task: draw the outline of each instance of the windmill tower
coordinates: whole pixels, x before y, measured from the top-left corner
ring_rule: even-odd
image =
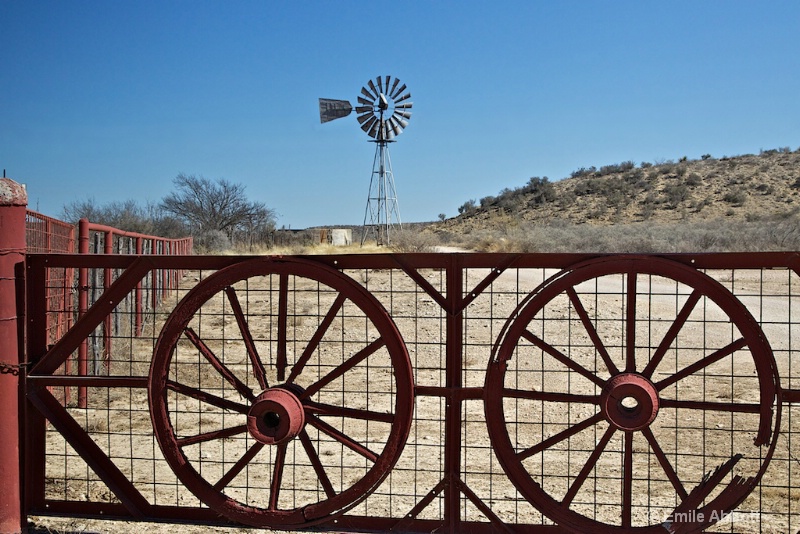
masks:
[[[380,76],[361,87],[361,92],[357,99],[359,105],[355,107],[358,121],[363,131],[371,137],[376,147],[364,220],[361,242],[362,246],[369,236],[373,237],[378,245],[389,245],[393,226],[402,227],[388,144],[407,127],[411,114],[412,103],[406,85],[391,76]],[[354,108],[349,101],[319,98],[319,103],[321,123],[348,116]]]

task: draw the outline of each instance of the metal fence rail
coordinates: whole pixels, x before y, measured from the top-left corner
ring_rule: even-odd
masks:
[[[793,532],[800,528],[800,441],[797,426],[800,397],[800,287],[798,254],[777,253],[638,256],[466,254],[360,255],[306,257],[205,257],[34,255],[27,256],[28,353],[24,510],[31,515],[65,514],[297,528],[430,532],[648,531]],[[86,377],[53,374],[111,315],[134,327],[136,313],[123,304],[152,272],[185,273],[143,323],[139,337],[132,328],[113,337],[111,368],[90,367]],[[43,334],[54,311],[41,282],[55,269],[86,269],[88,284],[101,286],[105,270],[118,272],[111,286],[94,288],[100,296],[66,335],[49,348]],[[89,390],[85,409],[66,403],[50,391],[77,385]]]

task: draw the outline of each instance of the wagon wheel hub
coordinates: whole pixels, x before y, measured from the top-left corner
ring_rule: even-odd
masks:
[[[261,443],[269,445],[278,444],[288,441],[296,437],[302,430],[305,424],[305,415],[302,403],[294,393],[285,389],[273,388],[262,393],[258,396],[247,414],[247,428],[252,437]]]
[[[633,431],[640,430],[649,426],[657,416],[659,408],[659,400],[656,388],[650,380],[643,376],[635,373],[621,373],[609,379],[601,394],[600,405],[602,412],[609,422],[617,428],[624,431]]]

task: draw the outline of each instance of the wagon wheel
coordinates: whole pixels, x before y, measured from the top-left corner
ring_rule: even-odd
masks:
[[[780,404],[776,398],[778,377],[772,352],[758,324],[738,299],[713,278],[679,263],[651,257],[619,256],[589,260],[549,278],[519,305],[498,338],[487,371],[484,403],[488,428],[496,455],[519,492],[555,523],[574,532],[680,532],[698,530],[721,519],[742,502],[759,481],[773,453],[780,424]]]
[[[152,423],[164,457],[181,482],[205,504],[231,520],[259,527],[296,528],[327,521],[358,504],[383,481],[399,457],[409,431],[413,408],[413,381],[409,357],[398,330],[383,307],[364,288],[334,269],[302,259],[275,258],[250,260],[217,271],[189,291],[165,323],[157,342],[149,375],[148,392]]]

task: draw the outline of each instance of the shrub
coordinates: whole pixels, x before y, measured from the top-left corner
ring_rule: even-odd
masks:
[[[534,206],[555,200],[557,196],[553,185],[547,177],[540,178],[536,177],[532,177],[524,189],[524,191],[530,195],[528,202],[529,206]]]
[[[590,175],[595,173],[597,169],[593,166],[588,168],[582,167],[572,172],[571,175],[572,178],[576,178],[585,176]]]
[[[691,195],[689,188],[686,184],[670,184],[664,188],[663,192],[666,198],[667,204],[673,209],[677,208],[682,202],[688,199]]]
[[[474,199],[470,199],[460,206],[458,209],[459,214],[464,215],[468,215],[472,213],[476,210],[476,202]]]
[[[739,188],[727,192],[723,197],[723,200],[735,206],[740,206],[744,204],[747,199],[747,195],[746,192]]]
[[[231,241],[225,233],[219,230],[207,230],[194,236],[194,246],[202,253],[212,253],[225,251],[231,248]]]
[[[439,243],[438,238],[432,233],[415,229],[402,229],[394,232],[391,237],[390,248],[394,251],[400,253],[429,252],[433,252]]]

